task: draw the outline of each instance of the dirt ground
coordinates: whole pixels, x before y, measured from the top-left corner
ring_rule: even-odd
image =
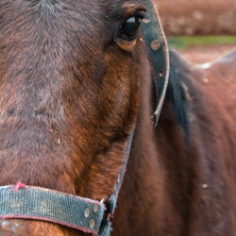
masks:
[[[209,62],[212,62],[218,59],[224,55],[228,53],[235,48],[236,48],[236,46],[228,45],[221,45],[219,46],[207,46],[201,47],[203,46],[197,46],[191,47],[187,49],[180,51],[179,51],[184,58],[193,64],[201,64]]]
[[[236,34],[236,1],[234,0],[152,0],[157,5],[158,9],[166,35],[208,35],[212,34],[216,35],[221,34],[228,34],[232,35]]]

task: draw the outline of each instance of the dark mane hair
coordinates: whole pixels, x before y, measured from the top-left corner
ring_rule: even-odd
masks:
[[[170,102],[173,108],[174,117],[179,125],[183,130],[187,137],[189,136],[189,128],[188,111],[187,113],[188,107],[188,103],[191,98],[189,97],[187,84],[189,84],[189,81],[187,81],[186,74],[188,74],[190,66],[186,61],[184,61],[178,52],[174,50],[169,50],[170,62],[170,70],[169,83],[167,91],[166,99]]]

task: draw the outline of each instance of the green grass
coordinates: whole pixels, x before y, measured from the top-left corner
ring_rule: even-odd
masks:
[[[178,49],[181,50],[185,49],[192,46],[199,46],[218,45],[236,45],[236,36],[232,35],[233,36],[227,36],[221,35],[223,36],[183,36],[167,37],[169,47],[173,47]]]

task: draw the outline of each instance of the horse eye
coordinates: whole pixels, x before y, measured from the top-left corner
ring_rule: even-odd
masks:
[[[132,38],[138,37],[137,36],[139,32],[139,27],[142,19],[139,17],[133,17],[129,18],[122,26],[122,30],[120,31],[129,37]]]

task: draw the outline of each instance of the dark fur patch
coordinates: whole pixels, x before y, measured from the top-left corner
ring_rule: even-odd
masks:
[[[188,137],[189,135],[189,124],[187,112],[188,108],[188,100],[185,93],[184,89],[184,85],[186,80],[186,73],[188,73],[189,67],[189,65],[184,61],[183,60],[177,52],[173,50],[169,50],[170,60],[170,70],[169,83],[167,91],[166,99],[170,101],[173,107],[174,115],[176,120],[179,125],[183,130]]]

